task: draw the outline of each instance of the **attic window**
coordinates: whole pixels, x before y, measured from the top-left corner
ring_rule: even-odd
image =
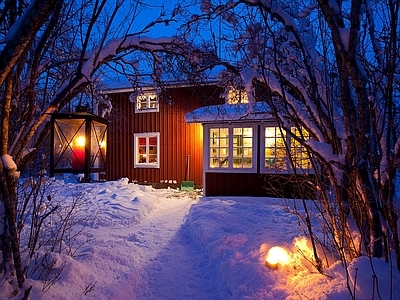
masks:
[[[228,94],[227,104],[232,104],[247,103],[249,102],[247,94],[245,90],[243,89],[237,89],[232,87],[229,91]]]
[[[159,103],[157,95],[154,93],[143,93],[145,94],[141,94],[136,97],[136,102],[135,111],[136,113],[147,112],[158,112],[159,110]]]

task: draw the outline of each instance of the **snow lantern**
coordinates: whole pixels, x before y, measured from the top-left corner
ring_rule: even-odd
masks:
[[[284,248],[277,246],[273,246],[268,252],[266,260],[266,266],[271,269],[277,269],[279,265],[286,265],[290,264],[291,259],[289,254]]]
[[[52,114],[51,119],[51,142],[50,165],[50,176],[54,176],[55,173],[62,173],[83,174],[82,182],[91,182],[91,173],[100,173],[105,179],[106,167],[106,150],[107,120],[88,112],[82,111],[73,113],[60,113]],[[98,179],[102,179],[100,175]]]

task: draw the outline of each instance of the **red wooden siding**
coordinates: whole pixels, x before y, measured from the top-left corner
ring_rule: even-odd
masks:
[[[170,88],[159,97],[159,112],[135,113],[135,104],[129,101],[130,92],[122,92],[109,94],[113,107],[109,120],[108,130],[107,159],[107,180],[115,180],[126,176],[132,181],[136,181],[140,183],[158,183],[162,180],[175,180],[179,185],[184,179],[194,181],[196,185],[202,185],[202,153],[203,141],[201,124],[186,124],[184,118],[185,114],[194,109],[209,103],[212,104],[220,102],[219,96],[221,92],[212,87],[179,87]],[[146,132],[160,132],[160,168],[134,168],[134,133],[143,133]],[[189,178],[185,178],[186,170],[186,161],[188,154],[190,157]]]

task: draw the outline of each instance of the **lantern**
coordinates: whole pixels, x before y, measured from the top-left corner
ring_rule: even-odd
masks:
[[[107,120],[93,114],[86,112],[77,112],[75,113],[66,113],[52,114],[51,119],[51,142],[50,165],[50,176],[54,176],[55,173],[61,173],[84,174],[83,181],[88,182],[91,180],[90,174],[95,173],[99,173],[105,176],[106,168],[106,146]]]
[[[271,269],[277,269],[279,264],[282,265],[287,265],[290,263],[291,259],[289,254],[284,248],[277,246],[275,246],[270,249],[266,258],[266,266]]]

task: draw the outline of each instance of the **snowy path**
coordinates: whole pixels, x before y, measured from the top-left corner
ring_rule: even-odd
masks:
[[[129,184],[127,178],[119,181],[91,184],[64,184],[58,182],[54,189],[60,198],[58,203],[69,210],[78,193],[80,201],[76,210],[78,223],[73,228],[81,234],[71,241],[65,250],[76,250],[74,258],[64,253],[44,253],[43,258],[49,259],[54,272],[44,273],[50,281],[43,281],[41,274],[43,264],[32,265],[34,273],[26,281],[33,286],[29,299],[46,300],[70,300],[75,299],[98,300],[121,300],[208,299],[212,300],[273,299],[349,299],[346,283],[350,281],[346,275],[359,268],[356,288],[359,299],[374,298],[371,288],[371,260],[365,257],[355,260],[347,274],[339,262],[327,270],[328,276],[310,272],[309,260],[304,258],[303,254],[313,253],[298,228],[296,215],[289,214],[280,201],[267,198],[237,197],[196,199],[192,194],[170,189],[156,190],[151,187]],[[374,276],[378,278],[382,299],[389,299],[390,287],[394,287],[392,299],[400,299],[399,275],[382,261],[377,258],[374,262]],[[292,254],[292,264],[274,271],[265,267],[265,259],[268,249],[280,245]],[[11,293],[4,284],[0,296]],[[386,280],[389,273],[393,275],[393,281]],[[50,289],[43,290],[44,285],[48,286],[54,284]],[[298,256],[298,247],[302,247],[302,254]]]
[[[63,255],[60,261],[65,260],[66,264],[60,280],[66,289],[52,288],[44,293],[40,292],[43,284],[39,281],[32,282],[35,286],[32,293],[32,299],[51,300],[55,299],[62,300],[81,299],[83,293],[88,300],[128,300],[207,299],[220,300],[224,292],[221,293],[221,275],[214,265],[210,264],[210,259],[204,247],[198,239],[193,237],[187,219],[191,206],[199,202],[199,196],[195,193],[186,193],[174,190],[155,190],[151,188],[109,181],[106,186],[91,184],[83,194],[87,202],[84,211],[93,217],[93,221],[85,231],[91,241],[83,245],[74,261],[68,256]]]
[[[171,197],[173,198],[162,198],[157,208],[145,219],[141,220],[139,225],[135,226],[129,241],[134,241],[138,257],[137,265],[139,278],[134,288],[135,299],[218,299],[215,283],[220,281],[214,279],[215,273],[209,265],[209,259],[203,247],[199,247],[199,241],[192,239],[189,226],[186,220],[191,204],[198,202],[189,198]]]

